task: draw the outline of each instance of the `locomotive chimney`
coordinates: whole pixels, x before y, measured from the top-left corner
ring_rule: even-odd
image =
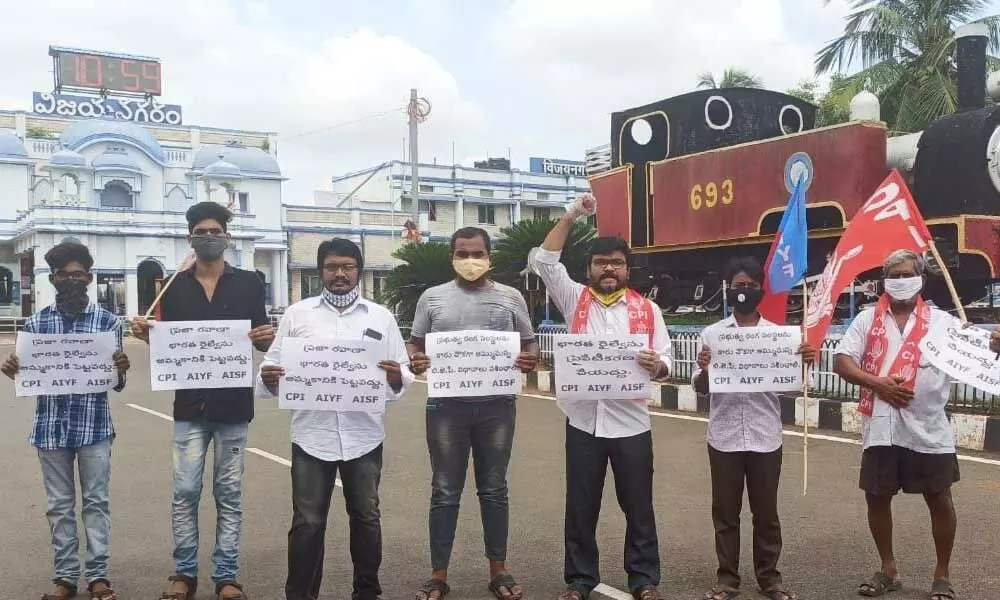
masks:
[[[962,112],[979,109],[985,107],[986,91],[986,50],[988,39],[988,30],[986,25],[981,23],[973,23],[959,27],[956,31],[957,87],[957,112]]]

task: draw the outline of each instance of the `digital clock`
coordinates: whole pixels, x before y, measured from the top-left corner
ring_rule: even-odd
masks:
[[[157,59],[119,54],[103,53],[63,48],[50,47],[49,53],[54,59],[57,90],[64,87],[100,90],[157,96],[161,94],[162,88],[160,63]]]

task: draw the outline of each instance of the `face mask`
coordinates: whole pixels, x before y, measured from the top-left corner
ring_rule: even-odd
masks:
[[[335,293],[325,288],[323,290],[323,300],[333,307],[339,309],[343,309],[348,307],[354,303],[358,298],[360,294],[360,287],[356,286],[347,292],[342,294]]]
[[[455,271],[458,275],[467,281],[476,281],[482,277],[490,268],[490,261],[486,259],[465,258],[467,259],[454,259],[452,264]]]
[[[763,298],[763,290],[755,288],[738,288],[727,290],[727,298],[730,305],[734,311],[744,315],[754,314]]]
[[[222,257],[229,244],[229,238],[222,236],[192,236],[191,241],[191,245],[199,259],[209,261],[213,261]]]
[[[75,316],[79,314],[86,308],[89,303],[88,288],[90,282],[71,279],[54,282],[53,284],[57,291],[56,298],[56,307],[59,312],[65,315],[71,316]]]
[[[923,277],[913,277],[893,279],[884,279],[884,289],[893,300],[900,302],[911,300],[922,290],[923,284]]]
[[[625,294],[626,290],[623,288],[610,293],[603,293],[602,291],[596,290],[590,286],[589,290],[592,296],[604,305],[609,307],[619,301]]]

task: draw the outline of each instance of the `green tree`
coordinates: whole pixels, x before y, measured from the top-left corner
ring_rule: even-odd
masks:
[[[497,281],[517,288],[524,291],[524,277],[522,273],[527,265],[527,258],[530,250],[541,245],[547,235],[556,224],[556,220],[546,219],[538,220],[523,220],[513,225],[502,229],[498,238],[493,245],[491,277]],[[570,275],[577,280],[582,280],[586,273],[586,255],[589,242],[597,235],[594,227],[585,221],[576,220],[561,254],[561,262],[565,264]]]
[[[412,323],[417,302],[422,293],[429,288],[447,282],[455,276],[451,266],[451,253],[449,244],[441,242],[406,243],[391,255],[404,263],[394,268],[388,275],[385,287],[379,301],[397,312],[400,323]]]
[[[845,98],[841,91],[844,77],[834,73],[831,79],[830,89],[826,91],[821,91],[819,82],[815,79],[807,79],[800,81],[798,85],[787,92],[788,94],[809,102],[817,106],[816,127],[823,127],[846,122],[851,118],[849,109],[850,97]]]
[[[859,57],[861,70],[844,78],[836,93],[837,99],[849,98],[862,90],[868,90],[879,96],[883,119],[894,132],[915,132],[923,129],[938,117],[955,112],[956,106],[955,27],[971,22],[985,23],[989,31],[989,50],[996,51],[1000,46],[1000,15],[975,18],[991,5],[990,0],[852,0],[853,13],[846,18],[844,35],[832,41],[816,54],[816,73],[844,73]],[[1000,61],[991,55],[988,59],[991,69],[1000,66]]]
[[[763,82],[761,78],[747,71],[735,68],[728,68],[723,71],[721,79],[716,80],[714,74],[709,71],[704,72],[698,75],[698,80],[697,87],[700,89],[711,89],[734,88],[740,87],[749,88],[759,88],[763,86]]]

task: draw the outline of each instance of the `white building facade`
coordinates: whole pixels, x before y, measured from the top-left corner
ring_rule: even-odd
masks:
[[[282,173],[270,149],[275,145],[272,133],[135,122],[103,118],[77,118],[0,110],[0,316],[26,316],[55,300],[44,255],[52,246],[69,237],[88,246],[94,258],[95,285],[90,287],[93,299],[116,314],[132,316],[146,312],[161,285],[188,252],[186,209],[205,199],[233,205],[232,244],[225,257],[233,266],[257,272],[267,285],[269,306],[279,308],[288,305],[288,258],[281,201]]]
[[[350,238],[361,246],[365,259],[363,290],[367,297],[377,297],[390,270],[397,265],[391,254],[407,241],[403,234],[405,222],[413,219],[411,191],[410,164],[400,161],[388,161],[377,166],[333,178],[331,191],[316,191],[313,205],[285,205],[285,220],[290,249],[291,291],[293,301],[319,293],[319,279],[316,270],[316,250],[321,242],[335,236]],[[424,240],[448,241],[455,230],[468,226],[482,227],[493,237],[500,237],[502,229],[522,220],[558,218],[575,197],[590,190],[582,162],[532,158],[530,170],[515,168],[477,168],[458,165],[418,164],[419,226]]]

